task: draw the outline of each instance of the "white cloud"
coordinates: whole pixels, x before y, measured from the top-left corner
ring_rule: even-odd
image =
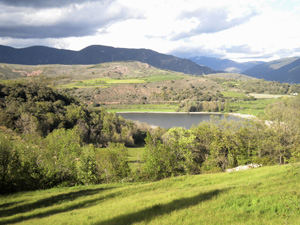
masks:
[[[184,56],[197,55],[205,55],[229,58],[236,60],[261,59],[267,60],[273,58],[298,54],[300,33],[300,2],[291,0],[262,0],[258,1],[248,0],[211,0],[207,1],[191,0],[111,0],[99,1],[91,0],[87,1],[77,0],[77,4],[70,0],[64,1],[53,0],[43,4],[39,1],[33,0],[27,2],[19,0],[0,0],[0,38],[0,44],[7,44],[18,47],[27,46],[31,43],[40,44],[46,44],[50,46],[79,50],[89,45],[96,44],[132,48],[147,48],[164,53],[172,53]]]

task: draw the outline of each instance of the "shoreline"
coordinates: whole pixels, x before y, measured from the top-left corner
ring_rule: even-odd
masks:
[[[228,113],[229,115],[241,118],[248,119],[257,119],[257,117],[253,115],[249,114],[234,113]]]
[[[212,112],[166,112],[152,111],[154,112],[148,111],[122,111],[120,112],[116,112],[114,113],[121,114],[129,114],[133,113],[146,114],[186,114],[203,115],[227,115],[241,118],[248,119],[257,119],[257,117],[253,115],[249,114],[234,113],[230,113]]]
[[[206,114],[211,115],[209,114],[216,115],[221,115],[225,113],[215,112],[166,112],[152,111],[154,112],[148,111],[122,111],[120,112],[114,112],[120,114],[125,113],[123,114],[128,113],[133,113],[148,114],[146,113],[153,114]]]

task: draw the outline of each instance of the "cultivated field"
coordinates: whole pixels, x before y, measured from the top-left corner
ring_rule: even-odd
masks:
[[[281,95],[267,94],[251,93],[249,95],[254,97],[258,99],[274,99],[284,97],[293,97],[290,95]]]

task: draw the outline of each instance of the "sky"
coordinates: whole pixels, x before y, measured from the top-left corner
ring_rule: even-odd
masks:
[[[161,0],[0,0],[0,44],[19,48],[40,45],[63,49],[80,50],[91,45],[102,45],[125,48],[142,48],[151,49],[158,52],[178,56],[183,58],[203,56],[231,59],[239,62],[252,61],[268,61],[287,57],[300,56],[300,0],[294,0]]]

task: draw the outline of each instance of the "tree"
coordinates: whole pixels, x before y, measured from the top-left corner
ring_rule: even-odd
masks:
[[[67,182],[71,182],[71,183],[76,181],[76,162],[79,158],[81,153],[81,149],[82,141],[79,130],[75,128],[71,130],[59,129],[55,130],[46,137],[45,142],[46,150],[43,159],[45,170],[46,175],[51,182],[58,183]]]
[[[130,172],[130,169],[128,163],[128,151],[124,144],[114,143],[110,143],[107,148],[97,149],[95,153],[97,173],[97,176],[103,181],[108,182],[106,183],[113,182],[117,182],[129,176]]]
[[[156,138],[154,134],[147,133],[147,137],[145,139],[145,143],[146,143],[144,152],[143,157],[144,163],[142,168],[144,177],[148,180],[156,180],[171,176],[172,172],[172,167],[171,163],[173,160],[172,161],[172,156],[170,150],[167,146],[163,145],[160,139]]]
[[[5,184],[6,180],[7,177],[10,172],[11,167],[14,163],[16,156],[16,152],[14,152],[14,148],[13,147],[12,142],[9,141],[7,136],[2,136],[1,134],[0,139],[0,178],[1,186]]]
[[[30,134],[38,134],[39,128],[39,122],[37,118],[31,114],[29,113],[22,113],[20,119],[16,122],[17,126],[23,134],[27,135]]]
[[[227,99],[225,102],[224,111],[226,112],[230,112],[230,107],[229,102]]]
[[[82,184],[88,185],[91,184],[96,184],[99,180],[97,176],[97,168],[95,154],[95,149],[93,145],[88,145],[90,146],[85,146],[83,147],[79,158],[76,159],[77,180],[77,183]]]
[[[199,171],[199,165],[196,164],[194,160],[195,140],[196,136],[189,130],[179,127],[175,127],[177,128],[172,128],[168,130],[166,134],[164,134],[163,139],[163,143],[170,148],[171,157],[172,161],[169,161],[173,168],[173,172],[175,175],[189,173],[187,174],[198,173]]]

